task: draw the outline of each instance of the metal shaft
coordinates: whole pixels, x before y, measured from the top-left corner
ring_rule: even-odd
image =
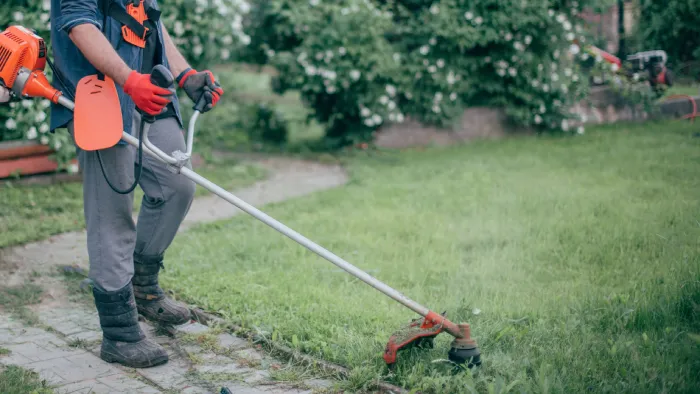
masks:
[[[421,305],[341,258],[249,204],[212,182],[186,167],[180,167],[179,172],[184,176],[208,190],[281,233],[320,256],[405,306],[424,317],[431,311]],[[122,139],[134,147],[139,147],[139,140],[124,131]],[[162,161],[167,165],[168,161],[152,150],[149,145],[144,144],[143,151],[152,156]],[[191,153],[194,122],[192,120],[189,125],[187,147],[188,153]],[[71,110],[74,110],[74,103],[62,95],[58,101],[62,105]],[[195,112],[195,119],[199,113]]]

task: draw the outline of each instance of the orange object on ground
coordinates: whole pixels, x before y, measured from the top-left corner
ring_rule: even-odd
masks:
[[[90,75],[81,79],[77,85],[74,115],[74,137],[78,147],[87,151],[92,151],[109,148],[116,145],[122,137],[123,129],[123,122],[120,107],[120,103],[115,84],[110,77],[104,75],[104,81],[96,75]]]
[[[141,48],[145,48],[146,40],[146,36],[148,32],[148,28],[144,27],[144,33],[142,37],[140,37],[134,32],[126,26],[122,26],[122,34],[125,41],[131,44]],[[142,0],[137,8],[132,4],[127,5],[126,9],[128,14],[130,15],[137,21],[142,25],[148,18],[147,14],[146,14],[143,1]]]

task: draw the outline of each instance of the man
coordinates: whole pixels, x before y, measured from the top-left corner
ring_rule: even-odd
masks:
[[[162,347],[145,337],[138,323],[138,313],[157,322],[178,325],[190,320],[190,313],[188,308],[167,298],[159,285],[158,276],[163,264],[163,255],[173,239],[193,200],[195,185],[186,178],[171,172],[161,163],[144,154],[139,185],[145,193],[136,226],[132,218],[133,193],[119,194],[111,188],[126,189],[134,182],[134,170],[139,161],[133,147],[121,142],[116,146],[96,153],[78,150],[78,158],[83,176],[84,212],[87,230],[87,245],[90,263],[89,275],[93,285],[93,293],[103,333],[101,359],[137,368],[150,367],[168,362],[168,355]],[[162,64],[172,72],[178,84],[194,103],[202,97],[208,102],[204,112],[213,109],[223,92],[211,73],[193,71],[174,44],[159,18],[157,0],[51,0],[51,41],[57,73],[53,84],[59,89],[73,95],[76,84],[82,77],[100,72],[112,78],[117,86],[125,131],[137,136],[142,115],[138,111],[157,116],[149,131],[149,139],[164,152],[185,151],[183,128],[177,97],[170,92],[151,83],[149,74],[155,65]],[[122,31],[124,25],[135,34],[140,28],[132,23],[136,20],[124,18],[128,6],[142,7],[149,19],[142,24],[147,28],[144,41],[135,41]],[[54,104],[51,114],[51,130],[66,127],[73,134],[72,112]]]

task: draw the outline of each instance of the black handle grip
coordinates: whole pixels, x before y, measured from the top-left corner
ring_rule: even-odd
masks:
[[[205,109],[208,104],[207,102],[206,95],[207,93],[212,94],[212,90],[208,87],[204,87],[204,91],[197,102],[193,108],[195,111],[204,112]]]
[[[170,89],[175,82],[174,78],[172,74],[165,66],[161,65],[156,65],[153,69],[151,73],[151,82],[155,85],[166,89]]]

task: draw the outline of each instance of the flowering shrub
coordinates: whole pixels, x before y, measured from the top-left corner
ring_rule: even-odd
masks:
[[[167,0],[159,2],[163,12],[162,19],[174,41],[191,64],[197,68],[228,60],[238,47],[246,45],[251,39],[242,32],[243,16],[250,8],[246,0]],[[16,140],[20,139],[35,140],[56,150],[55,158],[63,169],[74,156],[75,150],[68,133],[61,131],[54,133],[48,133],[49,106],[47,101],[33,100],[13,101],[10,105],[0,105],[0,141]],[[50,56],[50,22],[49,18],[50,0],[13,0],[0,2],[0,31],[11,25],[21,25],[35,30],[48,43]],[[51,71],[47,66],[46,73],[51,81]],[[76,170],[72,165],[67,169]]]
[[[574,42],[585,43],[587,37],[576,16],[584,8],[599,1],[575,1],[481,0],[476,2],[459,0],[397,0],[393,1],[343,0],[330,3],[311,0],[268,0],[265,4],[266,11],[248,30],[254,43],[260,43],[265,54],[263,61],[272,64],[282,72],[274,86],[280,91],[298,89],[318,120],[327,124],[327,139],[335,145],[366,141],[378,127],[387,122],[401,122],[408,115],[428,124],[449,125],[467,106],[486,105],[503,107],[514,123],[544,130],[573,131],[571,105],[586,95],[588,78],[579,64],[589,56]],[[274,29],[265,30],[258,27],[272,25]],[[253,15],[259,15],[261,10],[253,10]]]

